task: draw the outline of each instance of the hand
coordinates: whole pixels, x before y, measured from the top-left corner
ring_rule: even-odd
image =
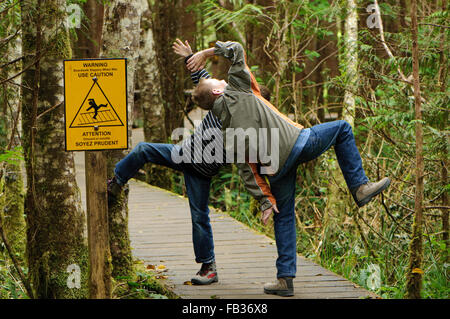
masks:
[[[273,212],[274,211],[275,213],[279,213],[278,209],[277,208],[276,203],[269,208],[262,212],[262,216],[261,219],[264,225],[266,225],[269,219]]]
[[[172,47],[175,53],[183,57],[186,57],[192,54],[193,53],[191,48],[187,40],[186,39],[184,43],[179,39],[177,38]]]
[[[204,68],[206,64],[207,57],[203,50],[198,52],[193,55],[193,56],[189,58],[186,65],[189,71],[194,72],[198,71]]]

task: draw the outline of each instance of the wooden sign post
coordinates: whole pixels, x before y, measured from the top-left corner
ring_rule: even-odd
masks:
[[[89,283],[90,299],[111,298],[111,258],[109,241],[107,192],[107,168],[104,150],[121,149],[128,149],[126,67],[126,59],[78,59],[78,60],[64,60],[65,120],[65,130],[66,134],[65,147],[66,151],[85,151],[85,168],[88,238],[89,260]]]
[[[106,159],[102,151],[85,152],[86,199],[87,209],[88,242],[90,271],[89,272],[89,290],[91,299],[100,299],[111,298],[111,258],[109,242],[108,214],[106,182],[107,178]]]

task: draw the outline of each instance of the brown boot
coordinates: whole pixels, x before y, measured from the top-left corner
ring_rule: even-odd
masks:
[[[215,282],[218,282],[218,278],[215,261],[207,264],[203,263],[201,268],[199,272],[191,279],[191,283],[194,285],[208,285]]]
[[[272,294],[282,296],[293,296],[294,294],[293,279],[292,277],[284,277],[280,278],[277,278],[277,282],[271,283],[266,283],[264,286],[264,293],[268,294]]]
[[[390,185],[390,180],[387,176],[381,180],[375,183],[369,182],[360,186],[351,193],[357,205],[361,207],[365,205],[371,201],[373,197],[374,197],[380,193]]]

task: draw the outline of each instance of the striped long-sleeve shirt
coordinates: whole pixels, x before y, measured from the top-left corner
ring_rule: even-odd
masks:
[[[200,125],[196,127],[193,134],[188,138],[184,140],[181,146],[182,152],[180,155],[187,154],[184,158],[184,162],[205,177],[211,177],[217,174],[219,170],[226,162],[224,146],[223,141],[222,124],[218,118],[210,111],[209,111],[202,121]],[[191,73],[191,78],[194,85],[197,85],[201,78],[209,78],[211,77],[205,69]],[[185,59],[186,63],[190,56]]]

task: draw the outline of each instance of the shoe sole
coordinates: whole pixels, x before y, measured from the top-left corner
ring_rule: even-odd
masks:
[[[379,194],[389,186],[391,181],[389,180],[391,179],[387,179],[387,181],[375,192],[371,194],[367,197],[360,201],[356,201],[358,207],[362,207],[369,203],[373,198]]]
[[[191,283],[194,285],[208,285],[213,283],[218,282],[218,276],[216,275],[215,277],[207,281],[202,281],[194,279],[196,278],[191,279]]]
[[[264,288],[264,293],[269,294],[276,295],[284,297],[287,297],[294,296],[294,293],[292,291],[282,290],[271,290]]]

